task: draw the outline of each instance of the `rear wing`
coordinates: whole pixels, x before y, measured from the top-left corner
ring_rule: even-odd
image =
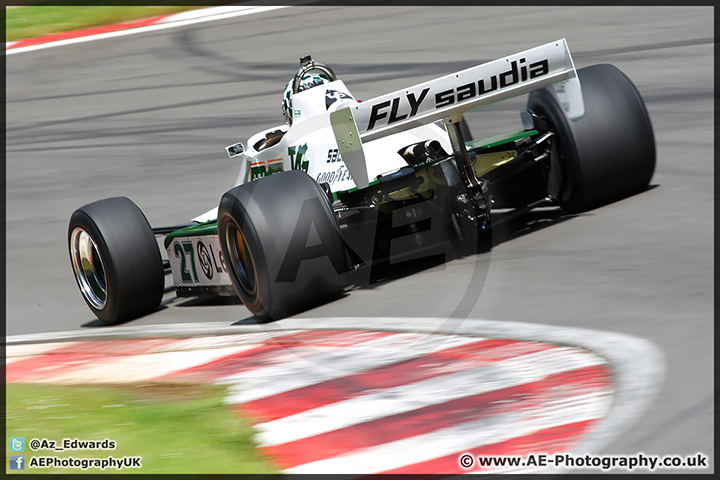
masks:
[[[466,111],[530,92],[552,84],[558,84],[555,91],[564,97],[561,101],[569,117],[579,118],[585,113],[577,74],[565,38],[512,55],[362,102],[352,108],[354,117],[363,141],[368,141],[456,115]]]
[[[359,188],[367,184],[367,176],[361,143],[357,138],[365,142],[410,129],[439,120],[449,123],[458,123],[464,112],[552,85],[569,119],[578,119],[584,115],[584,105],[579,81],[565,38],[559,40],[410,87],[377,97],[330,114],[331,120],[340,151],[350,172]],[[355,140],[354,147],[350,140]]]

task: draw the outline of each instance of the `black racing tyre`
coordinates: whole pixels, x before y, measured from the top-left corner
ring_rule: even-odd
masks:
[[[608,64],[589,66],[578,71],[585,107],[585,116],[579,120],[573,122],[566,117],[551,86],[533,92],[529,96],[527,107],[548,121],[558,140],[558,165],[553,165],[553,169],[559,168],[559,187],[555,193],[560,206],[566,211],[575,213],[589,210],[637,193],[646,188],[654,172],[656,157],[655,141],[651,122],[643,100],[635,85],[617,68]]]
[[[280,319],[340,296],[344,289],[349,262],[337,221],[331,209],[326,195],[314,180],[302,171],[293,170],[275,174],[234,188],[224,194],[219,205],[218,218],[218,232],[222,250],[234,288],[246,307],[256,316],[264,321]]]
[[[153,232],[145,216],[132,201],[124,197],[115,197],[95,202],[79,208],[72,214],[68,231],[68,243],[71,262],[76,281],[86,303],[98,318],[109,325],[133,319],[156,310],[160,304],[164,289],[164,272],[161,255]]]

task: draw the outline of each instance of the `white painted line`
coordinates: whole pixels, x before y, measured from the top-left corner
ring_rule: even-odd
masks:
[[[585,367],[606,364],[601,357],[577,349],[557,348],[515,357],[490,364],[428,379],[356,397],[264,423],[255,426],[259,433],[256,439],[264,446],[272,446],[294,441],[370,421],[465,397],[539,381],[550,375]],[[254,397],[255,387],[246,392]]]
[[[98,40],[118,37],[135,34],[162,30],[206,22],[266,12],[291,7],[288,5],[282,6],[267,6],[245,7],[238,7],[232,11],[194,18],[167,23],[162,23],[141,27],[128,29],[88,36],[73,38],[40,44],[6,50],[6,55],[11,55],[39,50],[88,42]]]
[[[165,23],[203,18],[220,15],[229,14],[242,11],[250,10],[258,7],[248,6],[219,6],[217,7],[204,8],[182,12],[165,17],[157,23]]]

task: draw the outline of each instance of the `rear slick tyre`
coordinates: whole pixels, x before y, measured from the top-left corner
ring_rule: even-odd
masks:
[[[561,207],[568,212],[575,213],[589,210],[643,191],[648,185],[653,174],[656,160],[656,153],[653,129],[643,100],[634,84],[617,68],[608,64],[600,64],[578,70],[585,106],[585,116],[577,121],[568,120],[551,86],[534,92],[529,95],[527,106],[550,124],[552,130],[557,134],[554,141],[558,143],[558,162],[551,167],[559,170],[560,185],[558,191],[554,192]]]

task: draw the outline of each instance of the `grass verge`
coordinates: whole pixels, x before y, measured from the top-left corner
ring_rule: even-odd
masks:
[[[57,386],[13,383],[6,385],[6,455],[17,454],[9,451],[9,437],[24,437],[25,470],[21,471],[6,469],[6,473],[66,473],[146,473],[177,474],[252,473],[259,474],[278,473],[258,452],[253,441],[253,431],[248,422],[223,403],[225,392],[221,387],[205,384],[146,383],[94,386]],[[105,458],[142,457],[141,468],[106,469],[94,468],[31,468],[32,457]],[[117,442],[114,450],[44,450],[34,451],[29,447],[32,439],[55,440],[60,447],[64,439],[103,441],[107,439]]]
[[[44,2],[38,5],[6,8],[6,41],[12,41],[38,37],[81,29],[121,23],[141,19],[177,13],[183,11],[203,8],[202,1],[198,1],[195,5],[177,6],[183,2],[176,1],[174,5],[163,5],[160,0],[157,6],[143,6],[71,5],[53,5],[54,2]]]

